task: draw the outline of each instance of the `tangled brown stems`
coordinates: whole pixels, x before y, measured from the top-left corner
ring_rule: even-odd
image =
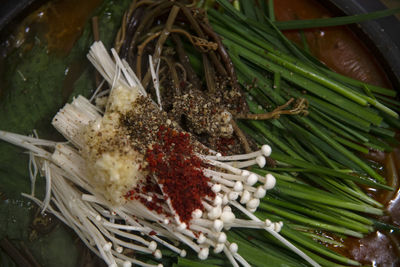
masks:
[[[123,18],[122,25],[115,41],[115,46],[121,57],[126,59],[130,65],[134,67],[137,75],[146,89],[152,93],[156,92],[150,88],[151,75],[149,69],[149,64],[160,64],[159,78],[160,82],[160,89],[163,100],[163,109],[167,112],[173,112],[178,114],[170,114],[186,131],[191,131],[191,125],[221,123],[215,114],[228,110],[233,116],[230,123],[237,141],[245,152],[251,152],[251,144],[233,119],[272,119],[284,114],[297,114],[306,115],[308,103],[305,99],[299,99],[290,110],[289,107],[295,100],[291,98],[287,103],[266,114],[247,114],[248,108],[238,82],[233,64],[219,37],[209,24],[205,11],[194,7],[193,2],[184,5],[183,1],[167,1],[143,0],[133,2]],[[191,111],[175,101],[186,101],[184,95],[193,94],[204,99],[191,104],[191,109],[204,110],[203,114],[198,114],[201,118],[187,114]],[[210,144],[217,144],[215,133],[209,132],[209,136],[197,132],[198,136]],[[204,109],[202,105],[208,102],[212,111]],[[201,71],[205,83],[197,76]],[[153,62],[149,62],[149,55],[153,56]],[[197,63],[193,64],[192,58],[196,58]],[[213,128],[204,125],[204,129]],[[185,36],[185,42],[180,37]],[[204,116],[210,116],[207,120]],[[187,121],[189,119],[198,121]]]
[[[284,104],[280,106],[279,106],[272,111],[267,113],[259,114],[239,114],[235,117],[238,119],[262,120],[274,119],[278,119],[281,115],[308,115],[308,102],[306,99],[302,98],[298,99],[292,109],[286,109],[294,100],[294,98],[290,98],[289,101]]]

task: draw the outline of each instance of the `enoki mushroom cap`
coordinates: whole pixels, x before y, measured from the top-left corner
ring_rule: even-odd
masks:
[[[271,155],[272,149],[269,145],[265,144],[261,147],[262,154],[266,157],[269,157]]]
[[[199,259],[203,260],[207,259],[209,254],[209,250],[208,247],[204,247],[202,248],[201,248],[198,254]]]
[[[229,223],[234,221],[235,217],[234,213],[230,211],[223,211],[220,217],[221,220],[225,223]]]
[[[252,173],[251,174],[247,176],[246,183],[247,185],[252,186],[256,183],[257,183],[258,179],[258,176],[256,174]],[[244,176],[243,173],[242,175]]]
[[[276,181],[275,177],[271,174],[268,174],[265,176],[266,180],[264,185],[264,189],[268,190],[274,188],[276,183]]]
[[[223,232],[222,232],[218,235],[217,242],[220,243],[225,243],[227,240],[227,235]]]
[[[251,193],[249,191],[245,190],[244,190],[241,196],[240,203],[242,204],[246,204],[249,200],[250,202],[251,197]]]
[[[229,250],[233,253],[237,253],[238,249],[238,245],[235,243],[231,243],[229,247]]]
[[[202,233],[200,233],[198,238],[197,241],[198,244],[203,244],[206,240],[206,238],[204,234]]]
[[[216,220],[214,220],[213,225],[213,229],[217,232],[221,232],[222,228],[223,230],[224,225],[223,221],[218,219]]]
[[[223,250],[225,246],[225,244],[219,243],[215,245],[213,252],[216,254],[221,253]]]
[[[192,217],[193,219],[197,219],[202,217],[203,213],[200,209],[195,209],[192,213]]]

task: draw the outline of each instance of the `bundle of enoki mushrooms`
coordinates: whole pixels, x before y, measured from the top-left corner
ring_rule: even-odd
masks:
[[[101,42],[96,42],[92,46],[88,57],[110,86],[109,96],[101,99],[106,104],[102,110],[81,95],[75,98],[71,104],[66,104],[53,119],[53,125],[69,142],[56,142],[0,131],[0,138],[30,151],[30,173],[33,189],[37,173],[41,173],[46,178],[46,195],[42,202],[32,193],[23,195],[40,205],[44,211],[49,211],[74,230],[84,243],[110,266],[130,266],[134,264],[145,266],[154,266],[136,259],[136,253],[152,254],[158,259],[162,257],[158,244],[166,247],[182,257],[186,255],[185,247],[194,250],[200,259],[207,259],[210,249],[215,253],[223,252],[233,265],[250,266],[238,252],[238,245],[228,241],[225,232],[233,227],[264,229],[314,266],[319,265],[278,234],[282,226],[282,222],[261,221],[253,214],[267,190],[275,186],[275,178],[270,174],[263,176],[247,171],[247,167],[256,164],[263,168],[272,149],[266,144],[253,153],[224,156],[200,143],[193,135],[185,131],[162,110],[160,105],[153,101],[146,92],[128,63],[117,55],[116,51],[112,49],[113,60]],[[154,87],[159,91],[157,71],[152,66],[151,70]],[[238,211],[245,220],[237,218]]]

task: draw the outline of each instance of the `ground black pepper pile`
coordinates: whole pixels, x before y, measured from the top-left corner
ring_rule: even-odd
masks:
[[[196,139],[209,148],[228,154],[241,153],[245,151],[242,140],[238,136],[239,127],[233,128],[228,114],[234,115],[242,113],[247,113],[248,109],[242,92],[237,82],[237,78],[231,61],[217,34],[210,27],[203,10],[184,4],[184,1],[161,1],[155,2],[135,1],[125,15],[122,26],[115,42],[115,47],[121,57],[127,60],[150,96],[155,99],[155,91],[149,71],[149,55],[153,56],[153,61],[155,65],[160,62],[158,77],[160,82],[160,90],[163,113],[162,120],[176,122],[180,128],[192,134]],[[147,118],[153,112],[146,112],[124,115],[121,119],[123,124],[128,126],[132,129],[129,133],[131,140],[143,138],[144,143],[148,143],[144,133],[134,133],[133,129],[139,127],[141,122],[146,122],[144,129],[150,134],[160,123],[157,119]],[[193,55],[201,60],[200,70],[189,59]],[[157,107],[146,104],[144,106],[150,110]],[[143,151],[143,147],[136,145],[139,151]]]

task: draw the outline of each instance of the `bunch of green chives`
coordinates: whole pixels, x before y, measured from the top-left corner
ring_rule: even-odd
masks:
[[[324,266],[361,265],[329,249],[324,245],[343,246],[339,241],[349,236],[360,238],[380,227],[397,231],[393,226],[377,222],[369,217],[383,215],[383,205],[368,196],[358,185],[363,185],[379,189],[392,190],[373,165],[358,155],[372,150],[390,151],[395,139],[395,129],[400,128],[397,113],[400,109],[400,103],[393,99],[395,91],[363,83],[333,72],[320,63],[308,53],[289,41],[278,29],[306,28],[311,25],[322,26],[342,25],[392,14],[399,10],[389,10],[366,15],[321,20],[280,23],[274,21],[272,2],[261,1],[261,8],[256,8],[255,1],[236,1],[233,6],[226,0],[217,0],[224,12],[208,9],[208,17],[214,29],[222,38],[236,69],[239,81],[247,91],[250,110],[254,113],[268,112],[285,103],[291,98],[306,98],[309,104],[309,116],[282,116],[278,119],[263,121],[242,120],[238,122],[241,128],[260,144],[267,143],[273,147],[272,158],[277,162],[277,166],[253,170],[261,174],[272,173],[277,179],[277,185],[262,201],[257,215],[261,218],[285,222],[281,234],[292,242],[317,262]],[[252,265],[263,266],[267,260],[276,266],[299,266],[299,259],[266,234],[262,236],[254,231],[234,230],[228,239],[239,244],[239,251]],[[198,266],[190,258],[178,260],[177,266]],[[220,265],[219,259],[214,259],[209,266]]]

